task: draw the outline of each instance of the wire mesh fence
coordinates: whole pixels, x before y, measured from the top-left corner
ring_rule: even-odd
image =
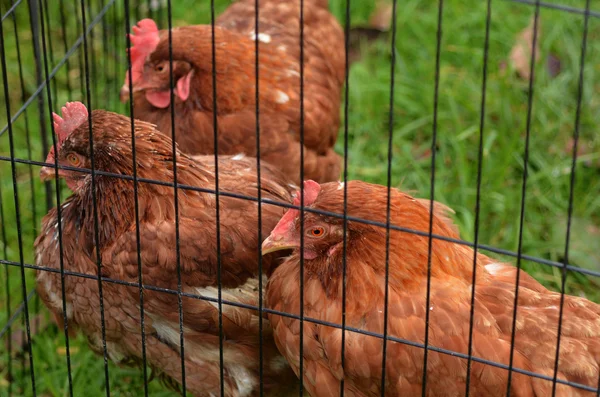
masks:
[[[559,363],[565,343],[561,336],[577,327],[566,316],[573,304],[565,295],[580,295],[598,303],[600,220],[600,145],[597,108],[600,13],[591,1],[490,0],[474,5],[390,1],[384,38],[373,43],[355,29],[376,6],[370,2],[331,0],[328,5],[344,30],[344,76],[336,150],[342,157],[341,175],[342,213],[307,206],[306,184],[298,184],[297,201],[276,200],[264,183],[272,174],[263,157],[270,147],[261,144],[272,125],[266,116],[261,50],[268,53],[272,37],[261,32],[260,16],[268,0],[256,0],[246,23],[252,26],[252,51],[245,78],[252,80],[250,132],[255,149],[247,167],[255,172],[254,194],[220,185],[229,171],[219,151],[223,106],[218,92],[235,83],[218,78],[219,66],[210,67],[203,81],[209,94],[207,123],[214,136],[204,162],[215,177],[213,183],[195,187],[179,165],[176,145],[181,109],[177,101],[180,73],[174,36],[178,26],[205,23],[209,34],[209,66],[228,61],[219,56],[218,16],[232,4],[228,2],[77,0],[52,3],[47,0],[3,0],[0,10],[4,111],[0,119],[1,225],[3,297],[0,301],[0,333],[5,349],[0,359],[1,395],[169,395],[168,389],[150,379],[166,373],[165,383],[186,394],[234,395],[232,378],[242,375],[231,366],[230,308],[259,313],[256,320],[257,365],[256,379],[246,395],[268,394],[269,344],[272,338],[269,315],[297,322],[299,352],[309,346],[313,324],[340,331],[340,371],[349,370],[348,352],[355,334],[380,340],[379,373],[371,376],[373,384],[387,385],[399,382],[391,368],[388,353],[400,345],[418,349],[422,355],[418,387],[411,393],[427,395],[442,374],[429,369],[443,357],[459,357],[465,365],[464,394],[481,395],[475,364],[505,370],[506,380],[500,394],[513,395],[520,376],[549,382],[552,396],[571,391],[599,396],[598,352],[589,347],[596,358],[591,370],[596,383],[583,376],[565,376]],[[557,323],[552,359],[544,370],[520,365],[518,303],[524,276],[517,271],[508,327],[509,355],[503,360],[490,359],[475,350],[481,253],[524,269],[560,296]],[[169,122],[159,125],[174,137],[161,161],[170,163],[156,179],[146,177],[147,164],[139,161],[140,122],[131,120],[127,132],[131,170],[118,173],[96,157],[96,108],[136,117],[134,74],[136,65],[132,27],[145,18],[153,19],[166,36],[168,96]],[[342,220],[341,322],[304,315],[307,291],[305,214]],[[441,241],[472,249],[469,278],[465,349],[450,349],[434,344],[433,297],[436,248]],[[264,303],[268,260],[261,255],[261,243],[272,230],[265,230],[265,211],[272,207],[299,210],[299,308],[286,313]],[[352,261],[349,225],[368,225],[385,231],[383,309],[380,332],[351,323],[352,313],[346,302],[359,291],[345,288]],[[424,291],[423,337],[415,339],[390,330],[390,279],[394,264],[393,240],[400,233],[426,238]],[[253,299],[242,300],[231,292],[230,257],[232,246],[226,209],[231,201],[257,204],[252,227],[238,232],[255,243],[256,286],[241,283],[235,288],[252,288]],[[147,223],[152,215],[139,196],[153,185],[167,196],[174,221],[167,244],[173,257],[169,278],[149,283]],[[415,189],[434,214],[434,199],[454,207],[462,237],[436,232],[433,215],[424,230],[392,222],[394,187]],[[47,153],[61,149],[60,124],[51,116],[67,102],[80,101],[87,107],[89,163],[69,167]],[[304,17],[317,2],[301,0],[297,9],[298,61],[292,75],[297,78],[299,181],[305,180],[305,114],[315,105],[307,102],[305,47]],[[38,174],[47,165],[56,176],[75,171],[87,174],[92,193],[81,241],[70,239],[72,218],[64,218],[73,188],[60,179],[40,183]],[[207,302],[219,312],[209,323],[216,380],[198,380],[198,369],[189,357],[199,345],[189,337],[200,329],[189,329],[195,302]],[[105,226],[108,211],[130,214],[131,252],[128,264],[135,274],[107,273],[105,252],[113,244]],[[387,187],[380,206],[384,218],[352,216],[348,185],[352,179],[365,179]],[[211,197],[210,240],[198,251],[189,251],[188,197]],[[211,256],[210,283],[190,290],[188,257]],[[290,394],[316,393],[309,353],[302,352],[294,365],[300,383]],[[52,274],[56,315],[52,319],[35,290],[36,274]],[[94,290],[87,303],[94,314],[74,314],[68,279]],[[126,184],[131,207],[105,206],[106,181]],[[40,260],[33,242],[46,230],[51,230],[57,249],[53,264]],[[126,361],[120,355],[115,331],[135,335]],[[87,267],[73,266],[73,245],[87,245]],[[134,321],[119,328],[113,309],[120,306]],[[154,350],[162,344],[169,346],[169,372]],[[45,229],[43,217],[56,206],[56,224]],[[341,377],[336,394],[350,393],[348,377]],[[74,330],[86,315],[98,328]],[[375,394],[400,395],[393,388],[378,387]],[[159,301],[168,321],[156,316]],[[516,63],[518,78],[504,61]],[[560,53],[558,72],[552,61]],[[119,89],[128,98],[119,101]],[[521,30],[531,17],[529,29]]]

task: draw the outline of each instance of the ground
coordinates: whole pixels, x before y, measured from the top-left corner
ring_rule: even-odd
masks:
[[[528,124],[529,83],[512,70],[509,55],[534,14],[534,1],[495,0],[492,4],[487,71],[485,114],[481,123],[486,15],[486,2],[444,2],[436,125],[434,122],[434,98],[438,11],[438,1],[398,1],[395,61],[391,160],[388,164],[388,142],[390,130],[391,35],[387,32],[370,44],[357,28],[367,24],[376,7],[375,2],[352,0],[351,10],[354,43],[361,56],[351,65],[348,104],[348,178],[386,184],[389,164],[392,184],[426,198],[431,197],[431,138],[436,135],[434,198],[452,207],[463,239],[473,242],[477,229],[480,244],[516,252],[522,236],[522,253],[550,261],[564,261],[570,191],[573,133],[579,131],[579,146],[573,195],[573,215],[568,256],[569,264],[599,272],[600,258],[597,247],[600,236],[600,148],[599,124],[600,18],[590,17],[579,118],[577,111],[584,15],[543,7],[540,13],[539,59],[534,80],[531,117]],[[127,112],[117,99],[124,72],[124,2],[91,1],[92,9],[86,9],[87,26],[97,17],[102,19],[88,38],[92,106]],[[19,203],[19,225],[16,221],[12,168],[9,161],[0,160],[2,208],[2,259],[19,263],[21,246],[24,263],[33,264],[32,244],[47,206],[45,191],[37,178],[40,167],[17,163],[15,174]],[[23,299],[21,270],[3,263],[0,267],[0,334],[8,347],[0,357],[0,395],[32,395],[28,355],[19,354],[22,336],[20,316],[7,334],[2,329]],[[19,64],[12,16],[3,21],[9,100],[2,94],[13,116],[37,88],[27,1],[16,7],[16,29],[21,51]],[[68,396],[64,333],[53,326],[34,331],[33,356],[37,395]],[[75,2],[62,2],[44,14],[48,73],[62,61],[66,48],[72,48],[81,32],[80,11]],[[73,395],[104,396],[104,362],[89,351],[81,337],[71,341]],[[43,161],[39,104],[35,99],[12,126],[16,158]],[[84,53],[78,49],[58,70],[50,85],[54,112],[67,100],[81,100],[86,83],[78,60]],[[172,0],[173,25],[210,22],[210,1]],[[121,369],[109,364],[112,396],[138,396],[144,388],[141,370]],[[565,291],[600,302],[599,279],[569,271]],[[549,288],[560,291],[561,269],[524,260],[520,265]],[[525,139],[530,134],[523,230],[520,235]],[[478,157],[481,124],[483,129],[479,229],[476,224]],[[38,310],[35,298],[30,301],[30,319],[47,325],[45,309]],[[331,9],[342,23],[345,19],[345,0],[330,0]],[[148,15],[148,3],[132,4],[132,22]],[[8,131],[0,135],[0,157],[10,156]],[[149,389],[152,396],[173,395],[153,380]],[[49,128],[47,90],[42,90],[44,128]],[[152,6],[160,6],[161,27],[166,27],[167,5],[153,0]],[[562,0],[560,4],[583,10],[585,0]],[[336,149],[343,155],[345,130],[342,126]],[[33,288],[33,270],[25,270],[28,293]],[[230,2],[218,0],[215,5],[217,16]],[[5,106],[0,106],[0,126],[7,125]],[[515,257],[485,253],[516,264]],[[12,6],[8,0],[2,0],[2,15]],[[67,23],[63,29],[61,10]],[[61,200],[69,194],[62,189]]]

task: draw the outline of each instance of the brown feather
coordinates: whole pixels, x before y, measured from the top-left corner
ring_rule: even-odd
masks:
[[[429,312],[429,345],[463,354],[468,354],[473,250],[467,246],[436,239],[432,240],[430,302],[426,308],[428,238],[392,229],[389,241],[389,285],[387,335],[421,345],[425,340],[425,313]],[[424,353],[422,348],[390,340],[387,344],[385,385],[381,384],[383,344],[381,338],[346,330],[344,366],[341,365],[341,330],[304,320],[304,379],[306,387],[313,397],[339,395],[340,380],[344,379],[345,394],[378,397],[384,388],[385,396],[420,396],[422,391]],[[347,271],[346,326],[378,334],[384,333],[386,248],[386,231],[384,227],[349,220],[347,232]],[[304,246],[304,317],[341,324],[342,312],[342,250],[336,248],[342,241],[343,219],[306,212]],[[472,344],[474,357],[508,365],[510,356],[516,269],[510,265],[498,263],[478,252]],[[560,294],[549,291],[527,274],[521,271],[514,349],[514,367],[552,377],[554,373]],[[600,359],[600,305],[579,297],[565,296],[558,378],[596,388],[598,383]],[[428,356],[426,396],[463,396],[466,391],[467,359],[429,350]],[[266,303],[269,308],[299,315],[299,247],[274,272],[267,285]],[[357,181],[347,183],[348,215],[385,224],[387,187]],[[429,231],[429,201],[416,199],[392,188],[390,214],[391,224],[422,232]],[[470,370],[470,394],[476,396],[505,396],[508,384],[508,370],[473,361]],[[299,321],[270,314],[276,345],[298,375],[299,371]],[[513,372],[510,389],[511,396],[550,396],[553,382]],[[321,184],[318,198],[308,207],[343,214],[343,185],[336,183]],[[448,207],[435,205],[433,216],[433,233],[456,239],[457,233],[448,216]],[[269,237],[284,244],[298,245],[298,231],[300,221],[288,222],[289,230],[277,226],[278,235]],[[593,392],[558,384],[556,396],[593,396]],[[328,232],[323,237],[312,238],[310,231],[317,226]]]
[[[96,195],[99,220],[99,248],[103,276],[132,283],[138,283],[138,260],[133,188],[133,181],[96,174],[96,190],[92,191],[89,175],[70,170],[65,176],[76,181],[77,190],[61,205],[64,270],[97,276],[92,194]],[[219,196],[223,300],[258,306],[258,245],[284,212],[282,207],[262,204],[262,236],[257,235],[257,201]],[[179,188],[177,193],[179,202],[179,238],[182,292],[214,298],[217,290],[216,200],[213,194]],[[177,291],[178,286],[174,196],[173,186],[138,182],[140,253],[143,285]],[[197,396],[220,395],[218,310],[216,303],[184,296],[182,302],[187,390]],[[223,304],[225,396],[258,396],[259,331],[257,311]],[[179,357],[179,316],[177,295],[144,288],[146,355],[149,365],[176,383],[181,383],[181,361]],[[140,362],[142,355],[141,324],[138,287],[103,282],[107,350],[109,358],[118,363]],[[131,121],[127,117],[100,110],[92,112],[95,162],[96,170],[132,176]],[[99,292],[97,280],[66,275],[65,288],[69,328],[77,326],[87,337],[93,350],[102,353]],[[135,120],[137,177],[173,183],[172,141],[147,123]],[[219,191],[257,198],[256,158],[221,156],[218,161]],[[265,319],[263,326],[265,392],[272,396],[295,386],[296,378],[274,346],[269,322]],[[204,189],[214,189],[216,171],[214,156],[191,157],[176,151],[178,184]],[[57,269],[60,265],[56,207],[43,218],[41,232],[35,243],[36,264]],[[262,165],[260,182],[262,198],[290,202],[293,187],[282,174],[269,165]],[[38,271],[37,288],[45,305],[59,318],[63,318],[60,274]],[[71,152],[89,160],[88,124],[87,120],[70,135],[60,149],[57,159],[61,165]],[[266,273],[279,255],[262,258]]]

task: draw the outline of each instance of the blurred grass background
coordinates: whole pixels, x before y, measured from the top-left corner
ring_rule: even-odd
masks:
[[[530,135],[530,147],[522,253],[554,261],[564,260],[570,177],[584,15],[544,7],[540,8],[539,59],[536,66]],[[514,71],[508,58],[533,16],[534,6],[505,0],[493,0],[492,5],[484,130],[479,243],[517,252],[518,245],[529,83]],[[443,12],[435,174],[435,199],[452,207],[464,240],[473,241],[475,230],[475,207],[484,53],[486,2],[472,1],[445,1]],[[393,110],[392,184],[423,197],[431,197],[430,189],[438,3],[431,1],[398,1]],[[364,0],[351,0],[351,23],[354,61],[350,69],[348,133],[348,178],[387,183],[391,54],[391,32],[378,32],[370,21],[386,5]],[[600,103],[600,18],[590,17],[579,128],[580,138],[576,172],[569,260],[572,265],[598,271],[600,267]],[[117,100],[125,69],[124,1],[86,0],[87,25],[97,17],[100,21],[88,36],[92,106],[126,113],[128,108]],[[38,88],[28,1],[24,0],[2,23],[7,69],[9,98],[0,94],[0,127],[7,125],[6,104],[13,116]],[[32,332],[37,394],[44,396],[68,396],[64,333],[46,320],[46,311],[30,301],[30,320],[38,325]],[[54,193],[48,197],[37,177],[40,167],[18,164],[14,170],[17,184],[24,263],[34,264],[32,248],[42,216],[47,212],[47,205],[56,206]],[[49,72],[60,63],[82,33],[80,1],[42,1]],[[0,359],[0,395],[32,395],[28,355],[23,353],[22,317],[3,336]],[[44,127],[50,134],[48,99],[45,88],[12,126],[16,158],[44,161],[41,136]],[[80,336],[70,343],[74,395],[104,396],[103,360],[91,353]],[[83,100],[86,88],[81,46],[60,66],[51,82],[52,110],[56,111],[68,100]],[[2,211],[2,259],[19,262],[19,247],[11,163],[0,159]],[[23,299],[20,268],[0,264],[0,331]],[[173,26],[210,22],[210,1],[172,0]],[[112,396],[138,396],[143,388],[142,371],[110,365]],[[569,271],[565,291],[600,302],[599,280]],[[151,15],[166,29],[166,3],[155,0],[131,4],[130,24]],[[549,288],[560,290],[561,270],[523,260],[522,267]],[[343,25],[345,17],[346,0],[330,0],[330,8]],[[9,131],[0,135],[0,156],[9,157]],[[548,2],[583,9],[586,0],[552,0]],[[152,396],[173,395],[153,380],[149,388]],[[34,271],[24,270],[28,293],[33,288]],[[228,0],[214,0],[217,16],[230,4]],[[2,16],[14,3],[10,0],[0,0]],[[342,155],[344,130],[342,126],[336,148]],[[515,263],[513,258],[484,253]],[[63,186],[61,199],[70,194]]]

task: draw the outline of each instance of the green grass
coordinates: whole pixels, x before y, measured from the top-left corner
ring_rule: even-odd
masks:
[[[584,16],[542,8],[541,14],[540,61],[537,65],[530,130],[530,149],[522,252],[558,262],[564,258],[570,179],[571,155],[569,143],[575,129],[580,56]],[[455,219],[465,240],[474,240],[477,167],[482,91],[486,2],[449,1],[445,2],[440,72],[435,175],[435,199],[456,209]],[[493,0],[484,126],[479,243],[513,251],[518,248],[528,102],[528,84],[499,66],[506,60],[519,32],[527,26],[535,8],[502,0]],[[421,197],[431,197],[430,186],[434,104],[437,2],[410,0],[398,2],[393,120],[392,184],[414,192]],[[350,73],[348,133],[348,178],[385,184],[387,180],[391,54],[391,36],[362,47],[362,60],[352,65]],[[598,246],[600,239],[600,137],[598,133],[600,96],[600,20],[590,18],[579,129],[581,153],[577,163],[569,263],[589,269],[600,270]],[[103,51],[101,24],[94,30],[91,89],[93,106],[125,112],[117,97],[124,73],[123,4],[117,1],[104,18],[109,56]],[[38,396],[68,396],[64,334],[52,326],[35,335],[33,349]],[[44,190],[37,178],[38,166],[32,166],[34,193],[30,186],[30,166],[16,165],[24,262],[33,263],[32,245],[46,206]],[[74,395],[104,396],[103,361],[93,355],[80,337],[71,341]],[[10,163],[0,161],[2,199],[6,244],[3,248],[9,261],[20,261]],[[40,115],[35,100],[13,126],[16,157],[28,159],[25,115],[29,126],[32,160],[45,160],[40,137]],[[57,74],[51,86],[54,111],[69,99],[83,100],[77,51]],[[36,74],[26,1],[16,11],[26,98],[36,89]],[[0,269],[0,327],[6,323],[9,309],[13,311],[22,299],[20,269],[3,265]],[[75,43],[78,11],[66,2],[67,35],[61,29],[58,3],[49,6],[54,65],[63,57],[62,36],[67,37],[69,47]],[[12,115],[22,106],[13,24],[10,18],[3,23]],[[173,26],[189,23],[207,23],[210,19],[209,1],[173,0]],[[110,367],[112,396],[138,396],[143,387],[141,370]],[[599,281],[569,272],[566,291],[600,301]],[[524,261],[524,268],[549,288],[559,290],[561,277],[559,269]],[[13,351],[13,394],[32,395],[28,372],[23,372],[22,356]],[[353,26],[366,23],[374,8],[373,2],[353,0],[351,14]],[[8,394],[7,352],[0,356],[0,396]],[[561,59],[561,73],[552,79],[546,68],[546,58],[551,52]],[[331,8],[340,21],[344,20],[345,0],[330,0]],[[8,132],[0,137],[0,155],[9,156]],[[154,380],[150,385],[152,395],[170,395]],[[585,1],[564,0],[559,3],[583,9]],[[33,271],[25,270],[28,292],[33,286]],[[136,7],[132,20],[146,16],[145,7]],[[48,106],[44,102],[43,124],[49,129]],[[0,126],[6,125],[5,103],[1,103]],[[11,301],[8,306],[4,290],[7,274]],[[217,0],[217,15],[230,3]],[[343,127],[336,148],[343,154]],[[514,258],[490,254],[501,259],[514,262]],[[34,197],[37,211],[34,217],[31,204]],[[12,335],[20,334],[20,319]],[[2,0],[3,13],[11,5]],[[92,16],[101,8],[95,1]],[[69,193],[62,189],[62,199]]]

